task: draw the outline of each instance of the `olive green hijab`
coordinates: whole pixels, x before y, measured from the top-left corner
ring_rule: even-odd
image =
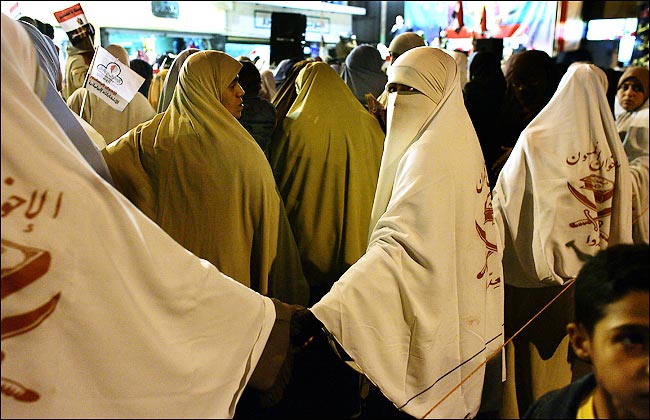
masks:
[[[225,53],[216,51],[200,51],[191,55],[184,63],[169,107],[150,121],[136,127],[105,149],[104,156],[120,190],[177,241],[195,254],[212,262],[225,274],[263,294],[290,303],[307,303],[308,287],[303,275],[296,244],[267,159],[257,143],[221,103],[223,93],[238,74],[241,64]]]
[[[384,134],[377,120],[361,104],[339,75],[325,62],[313,62],[306,64],[296,77],[295,84],[296,97],[280,126],[276,128],[273,140],[269,148],[270,160],[302,258],[304,271],[312,287],[312,300],[318,299],[364,252],[367,245],[369,222],[383,148]]]

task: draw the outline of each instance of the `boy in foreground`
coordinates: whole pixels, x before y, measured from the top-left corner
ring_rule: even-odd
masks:
[[[617,245],[601,251],[584,265],[575,281],[575,313],[574,322],[568,324],[567,329],[575,354],[592,365],[593,371],[563,389],[549,392],[534,403],[523,417],[529,419],[541,418],[588,419],[649,418],[649,358],[648,354],[649,310],[648,277],[650,273],[648,259],[649,245]]]

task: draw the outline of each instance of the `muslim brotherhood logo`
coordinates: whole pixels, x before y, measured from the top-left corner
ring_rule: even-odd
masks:
[[[97,67],[98,72],[103,79],[107,84],[122,85],[124,80],[119,76],[121,72],[121,68],[120,65],[114,62],[110,62],[106,65],[99,64]]]

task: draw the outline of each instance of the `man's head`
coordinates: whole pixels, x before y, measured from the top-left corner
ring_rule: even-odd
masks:
[[[617,90],[617,99],[622,108],[626,111],[634,111],[640,107],[648,99],[649,91],[649,72],[647,68],[640,66],[632,66],[627,68],[619,80]]]
[[[617,245],[601,251],[584,265],[575,281],[575,318],[567,327],[572,346],[577,356],[592,364],[597,384],[594,396],[594,408],[600,418],[649,418],[649,363],[648,355],[649,315],[649,282],[650,268],[648,258],[649,245]]]
[[[76,29],[67,33],[69,39],[71,44],[75,47],[82,50],[93,51],[94,49],[94,43],[95,29],[93,25],[88,23]]]

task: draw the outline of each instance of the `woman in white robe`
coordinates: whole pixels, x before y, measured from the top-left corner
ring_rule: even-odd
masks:
[[[629,161],[632,178],[633,198],[633,238],[635,243],[648,243],[650,222],[649,213],[649,192],[650,186],[649,163],[649,113],[648,109],[649,85],[649,70],[645,67],[633,66],[627,68],[619,80],[616,95],[615,103],[617,111],[616,125]]]
[[[279,369],[277,355],[289,347],[286,306],[259,294],[222,274],[212,265],[182,248],[91,168],[44,105],[47,83],[26,30],[2,13],[2,115],[1,119],[2,231],[2,418],[230,418],[246,384],[264,387]],[[279,338],[283,345],[273,344],[281,352],[268,359],[268,345]],[[284,325],[284,335],[276,335],[277,321]],[[258,376],[258,367],[271,375],[267,378]]]
[[[475,416],[479,410],[486,361],[502,344],[503,289],[500,279],[501,266],[496,248],[496,227],[493,222],[491,200],[481,148],[464,105],[459,79],[460,73],[454,59],[442,50],[431,47],[418,47],[405,52],[392,65],[388,83],[405,85],[413,91],[392,91],[389,96],[387,133],[371,217],[369,244],[365,253],[311,309],[357,366],[398,409],[418,418],[467,418]]]

